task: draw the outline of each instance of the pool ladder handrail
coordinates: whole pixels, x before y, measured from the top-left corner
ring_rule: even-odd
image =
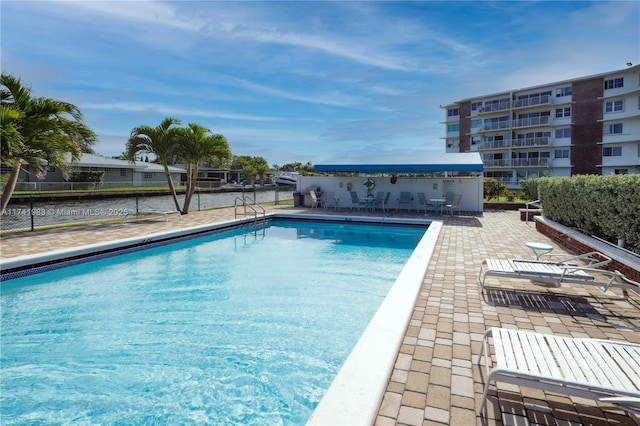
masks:
[[[258,215],[261,211],[262,215],[262,221],[266,220],[266,211],[263,206],[258,203],[251,197],[246,196],[244,197],[235,197],[234,202],[234,209],[235,219],[239,215],[237,207],[239,201],[243,207],[243,212],[242,214],[245,218],[247,215],[247,207],[249,207],[253,212],[255,222],[259,221],[258,220]],[[250,200],[250,203],[246,202]],[[260,210],[256,209],[256,206]]]

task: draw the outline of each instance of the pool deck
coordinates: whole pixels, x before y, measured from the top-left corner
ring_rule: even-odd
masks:
[[[482,216],[428,216],[444,222],[430,263],[376,420],[375,425],[535,425],[635,425],[639,423],[623,411],[607,404],[505,384],[490,387],[486,419],[477,415],[483,390],[484,374],[476,363],[484,331],[489,327],[498,326],[569,336],[624,340],[640,344],[640,297],[633,294],[626,300],[611,292],[605,294],[596,288],[566,286],[559,289],[537,286],[527,281],[489,278],[484,296],[480,293],[477,278],[481,261],[486,258],[533,258],[532,251],[524,245],[528,240],[552,245],[554,254],[571,253],[536,230],[533,224],[520,221],[518,211],[486,211]],[[0,236],[0,259],[103,242],[234,219],[234,208],[226,208],[190,213],[179,218],[172,216],[167,220],[150,217],[120,223],[64,228]],[[267,206],[267,212],[334,214],[332,210],[297,208],[290,206]],[[420,213],[386,213],[394,217],[425,217]],[[369,212],[343,211],[339,214],[354,215],[373,215]]]

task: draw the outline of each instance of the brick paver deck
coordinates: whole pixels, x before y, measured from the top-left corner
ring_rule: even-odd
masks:
[[[488,278],[485,294],[480,294],[476,278],[483,258],[533,258],[532,251],[524,246],[525,241],[536,241],[552,245],[556,254],[568,253],[565,249],[536,231],[533,224],[521,222],[517,211],[488,211],[483,216],[433,217],[445,221],[427,273],[376,420],[376,425],[470,425],[477,424],[500,425],[635,425],[634,419],[611,405],[504,384],[491,388],[487,405],[487,419],[477,415],[484,382],[477,360],[483,332],[490,326],[512,327],[569,336],[614,339],[640,343],[640,299],[635,294],[626,300],[613,293],[605,294],[595,288],[568,286],[558,289],[539,286],[521,280]],[[0,236],[0,257],[4,258],[164,231],[179,228],[233,219],[233,209],[218,209],[194,213],[165,222],[154,218],[115,224],[70,228]],[[313,210],[283,206],[269,207],[268,211],[326,213],[321,208]],[[366,214],[346,211],[340,214]]]

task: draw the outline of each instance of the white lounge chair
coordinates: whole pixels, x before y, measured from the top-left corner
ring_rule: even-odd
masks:
[[[477,360],[480,365],[484,353],[487,377],[480,406],[480,414],[484,411],[489,387],[492,380],[568,395],[614,403],[630,411],[637,409],[640,396],[640,345],[627,342],[586,338],[574,338],[494,327],[487,330],[484,335],[482,348]],[[493,365],[489,347],[490,337],[493,343]]]
[[[401,207],[406,206],[407,210],[410,211],[411,207],[411,197],[410,192],[402,192],[400,193],[400,197],[398,200],[398,205],[397,209],[398,211]]]
[[[600,269],[608,264],[612,259],[600,252],[591,252],[585,254],[567,257],[559,261],[532,260],[518,259],[507,260],[499,259],[486,259],[482,262],[478,278],[482,291],[484,289],[487,276],[523,279],[552,284],[559,288],[562,284],[583,284],[602,287],[603,291],[613,287],[632,290],[640,294],[640,284],[630,280],[619,272]]]

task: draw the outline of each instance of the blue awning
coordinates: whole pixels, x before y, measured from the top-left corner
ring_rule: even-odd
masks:
[[[314,166],[315,171],[322,172],[382,173],[394,174],[395,173],[420,173],[443,172],[481,172],[484,170],[482,161],[479,153],[451,153],[447,154],[435,154],[430,157],[428,162],[412,164],[320,164]]]

